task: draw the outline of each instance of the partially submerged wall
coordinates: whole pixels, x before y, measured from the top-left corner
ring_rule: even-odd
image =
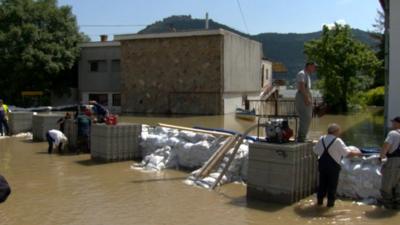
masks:
[[[32,130],[32,119],[33,113],[31,112],[10,112],[9,115],[9,123],[10,133],[13,134],[17,134],[21,132],[26,132]]]

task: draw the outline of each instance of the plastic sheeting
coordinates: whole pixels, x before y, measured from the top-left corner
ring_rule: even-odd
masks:
[[[368,157],[356,158],[346,158],[342,160],[342,168],[341,173],[339,178],[339,182],[337,192],[339,196],[360,200],[372,203],[376,202],[376,200],[381,198],[380,192],[381,180],[381,164],[379,160],[379,155],[375,154]]]

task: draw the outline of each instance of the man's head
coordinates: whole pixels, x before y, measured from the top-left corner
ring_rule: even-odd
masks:
[[[317,66],[315,62],[307,62],[305,65],[305,71],[309,74],[311,74],[315,72],[317,68]]]
[[[339,125],[334,123],[333,123],[329,125],[327,131],[328,134],[336,136],[339,136],[341,132],[341,129]]]
[[[4,104],[3,103],[3,100],[1,98],[0,100],[0,105]]]
[[[395,118],[391,120],[392,124],[392,128],[395,129],[400,129],[400,116],[399,116],[395,117]]]

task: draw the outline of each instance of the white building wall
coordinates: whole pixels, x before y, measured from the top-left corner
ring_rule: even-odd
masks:
[[[390,20],[389,30],[390,34],[389,41],[389,82],[388,105],[388,117],[389,121],[396,116],[400,116],[400,1],[396,0],[390,0]]]
[[[269,85],[272,83],[272,62],[268,60],[262,60],[262,80],[263,78],[262,86]]]
[[[251,40],[233,33],[227,32],[224,36],[223,75],[224,73],[223,82],[223,93],[244,93],[259,92],[261,87],[261,70],[262,48],[262,44],[256,41]]]

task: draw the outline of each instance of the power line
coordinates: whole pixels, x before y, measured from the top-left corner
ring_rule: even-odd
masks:
[[[239,8],[239,10],[241,14],[242,19],[248,34],[249,34],[249,30],[244,16],[241,5],[239,0],[236,0],[237,4]]]

